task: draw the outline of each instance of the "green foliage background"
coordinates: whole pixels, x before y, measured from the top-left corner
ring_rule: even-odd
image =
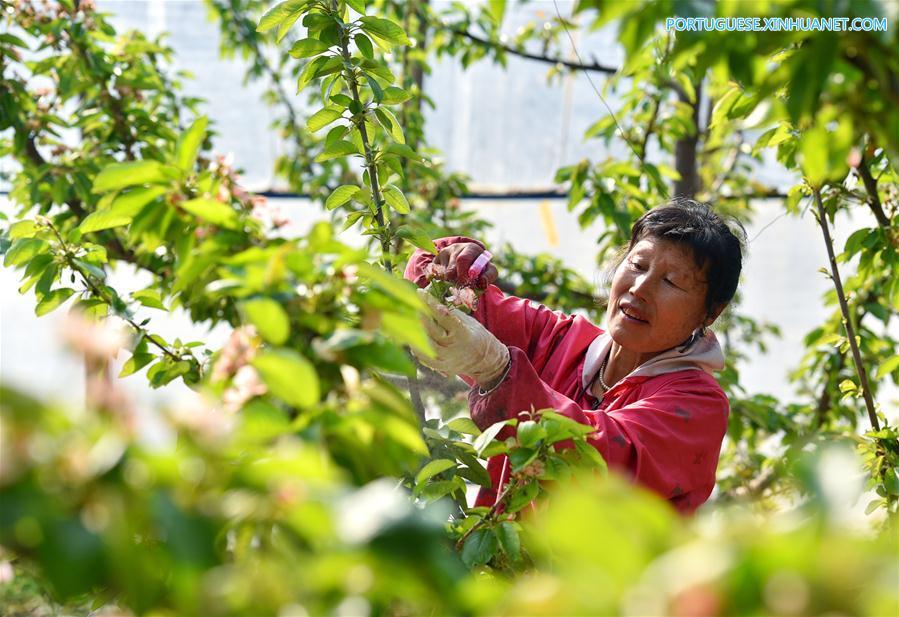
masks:
[[[4,601],[25,611],[40,593],[82,614],[107,603],[137,614],[419,613],[890,614],[899,610],[895,517],[899,501],[899,444],[876,401],[880,384],[899,381],[898,345],[887,330],[899,304],[896,153],[899,136],[899,50],[894,29],[886,32],[666,33],[657,25],[671,15],[759,15],[758,2],[579,2],[568,18],[560,14],[508,41],[500,36],[506,2],[451,6],[438,14],[428,2],[206,0],[221,29],[224,54],[240,53],[251,61],[247,79],[264,79],[288,151],[275,168],[294,190],[312,195],[332,217],[301,237],[287,237],[264,215],[264,203],[238,186],[231,165],[210,153],[209,122],[164,68],[172,50],[135,32],[117,33],[88,1],[62,0],[44,5],[23,0],[5,4],[1,38],[0,153],[17,161],[1,240],[5,266],[22,271],[22,292],[34,290],[38,316],[67,304],[78,309],[71,342],[88,367],[87,405],[62,408],[6,387],[1,393],[0,542],[14,569],[2,571]],[[877,226],[855,230],[832,254],[832,316],[806,337],[807,354],[796,375],[808,397],[797,404],[745,393],[739,382],[739,364],[776,331],[733,310],[721,329],[736,350],[720,377],[732,403],[729,437],[719,468],[719,496],[703,517],[682,521],[661,501],[602,473],[605,464],[585,441],[586,428],[545,409],[518,418],[515,437],[497,441],[500,424],[482,433],[465,417],[453,386],[414,363],[409,347],[428,353],[417,295],[396,272],[414,247],[433,251],[432,238],[453,234],[479,235],[487,224],[456,208],[467,181],[431,162],[424,129],[422,81],[434,56],[503,63],[510,53],[558,60],[570,30],[616,24],[627,59],[622,67],[553,63],[550,72],[581,69],[610,75],[603,84],[624,102],[617,119],[598,118],[586,137],[627,144],[629,157],[581,162],[557,172],[582,225],[604,221],[597,260],[608,260],[640,214],[675,193],[696,197],[749,221],[752,197],[769,192],[751,178],[749,162],[768,151],[804,178],[783,201],[789,214],[813,207],[824,232],[841,210],[871,211]],[[589,285],[559,262],[503,249],[498,262],[506,291],[600,317]],[[108,323],[125,323],[129,357],[119,378],[146,379],[157,388],[179,379],[199,392],[195,404],[158,412],[167,439],[155,444],[140,432],[139,416],[108,373]],[[221,350],[156,334],[143,311],[185,309],[196,323],[227,324],[235,333]],[[844,527],[845,501],[833,487],[848,483],[846,451],[858,453],[873,494],[864,534]],[[482,459],[503,451],[514,461],[510,483],[496,508],[467,508],[466,483],[485,484]],[[793,1],[766,4],[769,16],[882,16],[885,3]],[[108,274],[118,264],[129,264],[152,277],[143,289],[115,289]],[[348,247],[338,232],[353,227],[372,240],[364,249]],[[299,95],[317,102],[309,116],[297,112]],[[441,410],[441,419],[424,421],[425,405]],[[779,451],[767,457],[758,446],[774,442]],[[552,445],[567,439],[576,447],[558,451]]]

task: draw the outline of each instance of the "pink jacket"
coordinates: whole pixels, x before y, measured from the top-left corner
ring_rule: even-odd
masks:
[[[510,349],[512,364],[507,378],[487,396],[480,396],[476,387],[469,392],[471,417],[482,430],[497,421],[514,417],[522,410],[550,408],[598,430],[588,439],[612,468],[620,470],[670,501],[680,512],[691,513],[707,500],[715,484],[715,474],[722,441],[726,433],[729,402],[711,372],[723,368],[725,359],[715,336],[711,332],[686,349],[677,348],[664,352],[636,369],[608,391],[600,402],[587,391],[611,346],[611,337],[584,317],[564,315],[533,302],[504,294],[496,287],[491,285],[481,298],[473,316]],[[481,489],[475,505],[493,505],[506,456],[497,456],[487,461],[493,489]],[[422,271],[434,257],[423,251],[416,251],[406,266],[405,277],[422,287],[428,283]],[[457,235],[434,242],[439,249],[457,242],[477,242]]]

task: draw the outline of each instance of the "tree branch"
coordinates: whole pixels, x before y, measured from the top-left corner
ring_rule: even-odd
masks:
[[[868,197],[867,203],[874,214],[880,227],[887,228],[890,226],[890,220],[884,212],[878,193],[877,180],[872,176],[867,159],[863,156],[857,168],[857,171],[864,184]]]
[[[693,133],[683,137],[676,142],[675,149],[675,167],[680,176],[679,180],[675,181],[673,189],[673,196],[683,195],[688,198],[693,198],[699,188],[697,169],[697,151],[699,135],[699,114],[701,99],[701,82],[695,86],[695,101],[691,101],[686,92],[681,87],[676,90],[679,100],[684,103],[691,105],[693,111],[692,116],[694,127]]]
[[[467,30],[448,25],[436,20],[433,25],[440,29],[446,30],[456,35],[470,40],[485,47],[503,51],[512,55],[549,64],[560,65],[573,70],[581,70],[611,74],[617,73],[619,69],[595,63],[587,64],[571,61],[560,58],[527,52],[508,45],[481,37]]]
[[[830,234],[825,210],[823,205],[819,188],[814,188],[814,194],[819,220],[828,254],[832,278],[836,290],[843,319],[851,349],[854,363],[858,375],[870,422],[875,431],[880,429],[878,419],[876,415],[873,398],[871,394],[866,371],[862,361],[848,305],[842,284],[838,268],[832,240]]]
[[[661,106],[661,100],[654,98],[653,101],[653,110],[645,130],[645,133],[642,140],[639,152],[639,160],[641,164],[645,163],[647,152],[648,142],[654,132],[656,123]]]

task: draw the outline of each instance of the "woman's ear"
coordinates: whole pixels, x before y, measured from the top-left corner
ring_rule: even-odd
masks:
[[[717,305],[716,305],[710,310],[704,323],[704,327],[708,327],[712,325],[717,319],[726,307],[727,307],[728,303],[722,303]]]

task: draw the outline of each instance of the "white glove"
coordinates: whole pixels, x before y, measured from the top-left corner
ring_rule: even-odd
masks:
[[[430,315],[425,317],[424,322],[426,330],[432,342],[436,354],[434,358],[418,358],[427,366],[443,373],[469,376],[476,381],[481,388],[490,389],[506,371],[510,357],[509,349],[475,319],[456,309],[451,309],[441,304],[431,294],[420,288],[417,292],[429,309]]]

